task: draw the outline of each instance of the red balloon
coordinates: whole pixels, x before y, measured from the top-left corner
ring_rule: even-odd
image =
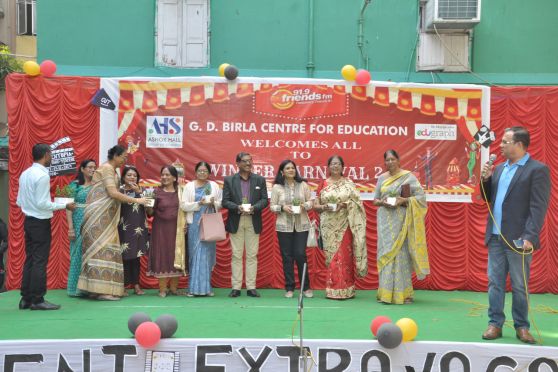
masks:
[[[390,323],[392,322],[390,318],[386,316],[376,316],[372,321],[370,327],[371,330],[374,336],[376,336],[379,329],[382,324],[386,323]]]
[[[361,69],[360,68],[357,72],[355,80],[356,84],[361,85],[365,85],[369,83],[371,79],[371,75],[369,71]]]
[[[55,63],[51,60],[44,60],[40,65],[40,70],[42,75],[46,77],[49,77],[54,75],[56,71],[57,68]]]
[[[158,325],[154,322],[145,322],[140,324],[136,330],[135,335],[136,340],[142,347],[147,348],[153,347],[155,345],[160,341],[161,335],[161,331]]]

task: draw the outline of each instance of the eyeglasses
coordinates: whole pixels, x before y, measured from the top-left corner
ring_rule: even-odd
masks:
[[[252,159],[241,159],[240,162],[247,164],[252,163]]]
[[[516,142],[512,141],[509,141],[503,140],[500,142],[504,145],[512,144]]]
[[[201,174],[205,174],[210,173],[206,170],[199,170],[195,173]]]
[[[330,163],[330,166],[341,166],[341,163],[339,162],[334,162]]]

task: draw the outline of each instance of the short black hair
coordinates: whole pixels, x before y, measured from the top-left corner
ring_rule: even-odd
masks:
[[[341,156],[337,155],[334,155],[330,157],[327,162],[328,168],[331,164],[331,163],[334,159],[338,159],[341,164],[342,167],[344,167],[344,161]]]
[[[391,154],[393,156],[397,159],[399,160],[400,158],[398,154],[395,150],[391,149],[385,152],[383,156],[385,161],[387,157],[387,156]]]
[[[285,177],[284,179],[283,171],[286,165],[291,164],[295,167],[295,176],[294,181],[300,183],[306,181],[301,177],[299,173],[296,165],[295,162],[289,159],[286,159],[281,162],[278,169],[274,182],[274,184],[278,184],[283,185],[285,184]]]
[[[199,161],[195,166],[195,171],[196,173],[201,166],[205,166],[207,168],[208,172],[211,171],[210,165],[207,162],[203,161]]]
[[[123,169],[121,179],[121,183],[123,186],[125,182],[124,182],[126,174],[131,171],[135,171],[137,178],[138,183],[140,179],[140,174],[136,167],[131,165],[125,165]]]
[[[42,143],[39,143],[34,145],[32,149],[32,153],[33,161],[35,162],[40,160],[43,159],[46,154],[51,152],[50,146],[46,144]]]
[[[530,142],[530,135],[529,133],[524,127],[520,126],[513,126],[515,127],[506,128],[504,132],[505,133],[509,131],[513,132],[513,135],[512,140],[517,143],[522,143],[525,149],[529,148]]]
[[[251,154],[246,152],[241,152],[236,155],[236,163],[242,162],[241,161],[244,156],[251,156]]]
[[[127,149],[119,145],[116,145],[114,146],[108,150],[108,159],[111,160],[116,156],[119,156],[123,154],[126,150]]]

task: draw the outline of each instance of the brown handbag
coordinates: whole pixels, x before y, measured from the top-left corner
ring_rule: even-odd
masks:
[[[213,209],[213,213],[209,211],[212,210],[208,208],[205,213],[202,214],[200,221],[200,228],[199,232],[201,241],[210,242],[214,242],[221,241],[226,239],[226,234],[224,222],[221,213],[217,212]]]

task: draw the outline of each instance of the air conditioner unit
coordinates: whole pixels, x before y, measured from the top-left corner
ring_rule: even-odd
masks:
[[[427,0],[424,9],[424,29],[427,31],[439,31],[464,30],[471,29],[480,22],[481,0]]]

